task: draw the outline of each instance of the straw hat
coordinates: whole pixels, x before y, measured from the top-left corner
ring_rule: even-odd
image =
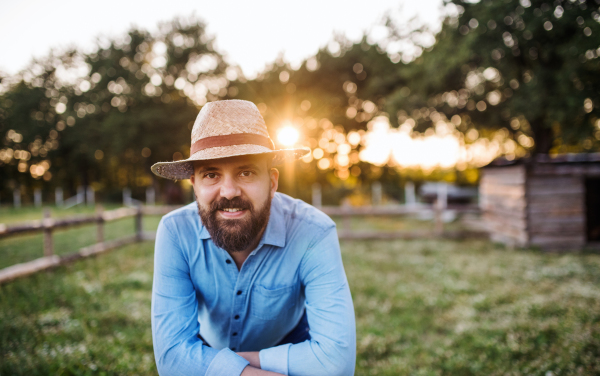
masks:
[[[254,103],[242,100],[225,100],[207,103],[201,110],[192,129],[190,157],[185,160],[170,162],[160,162],[153,165],[151,169],[154,174],[166,178],[176,180],[188,179],[194,172],[192,161],[209,160],[243,155],[272,154],[274,158],[273,165],[281,164],[286,158],[298,159],[310,151],[304,148],[290,149],[275,149],[274,144],[268,134],[266,125],[262,116]]]

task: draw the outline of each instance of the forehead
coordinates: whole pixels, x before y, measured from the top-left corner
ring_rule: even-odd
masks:
[[[222,169],[235,168],[248,167],[249,165],[253,165],[258,168],[267,168],[267,163],[270,156],[260,155],[244,155],[240,156],[237,156],[225,158],[200,161],[194,161],[194,170],[196,171],[200,169]]]

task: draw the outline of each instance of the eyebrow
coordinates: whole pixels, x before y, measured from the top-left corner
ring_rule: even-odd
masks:
[[[259,169],[258,165],[253,163],[250,163],[248,164],[243,165],[236,167],[240,170],[245,169]]]
[[[239,170],[250,169],[259,169],[258,165],[254,163],[250,163],[242,165],[235,167]],[[220,168],[213,166],[201,166],[199,169],[200,172],[207,172],[218,171],[221,169]]]
[[[217,167],[207,166],[201,166],[199,169],[200,172],[214,171],[218,171],[219,169]]]

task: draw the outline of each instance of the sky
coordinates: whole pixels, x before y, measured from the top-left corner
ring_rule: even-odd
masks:
[[[247,77],[252,78],[282,53],[286,61],[296,65],[317,52],[319,48],[326,46],[335,33],[344,35],[351,40],[358,40],[365,33],[378,36],[378,27],[385,13],[392,11],[396,20],[402,23],[414,17],[435,30],[440,27],[442,0],[373,0],[369,1],[343,0],[311,0],[295,1],[255,0],[251,1],[233,0],[216,1],[190,0],[153,1],[123,0],[84,1],[66,0],[53,1],[43,0],[0,0],[0,71],[13,75],[28,65],[34,57],[44,57],[52,49],[61,49],[76,46],[85,50],[92,49],[98,35],[113,37],[124,33],[133,25],[151,31],[156,31],[158,22],[168,21],[177,16],[188,16],[193,14],[207,22],[209,33],[215,36],[217,49],[224,54],[230,63],[239,65]]]

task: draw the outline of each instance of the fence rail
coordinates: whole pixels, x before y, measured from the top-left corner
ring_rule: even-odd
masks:
[[[487,232],[481,229],[454,231],[448,231],[444,229],[443,214],[446,211],[452,211],[458,214],[479,214],[479,209],[477,205],[454,205],[442,206],[437,202],[432,205],[428,204],[403,205],[385,206],[366,206],[362,207],[342,206],[326,206],[319,208],[325,213],[331,216],[337,216],[342,218],[341,224],[338,228],[338,234],[339,238],[345,240],[376,239],[413,239],[438,237],[449,238],[484,237],[488,236]],[[351,217],[362,216],[390,216],[423,215],[424,213],[432,216],[434,223],[434,231],[421,230],[401,231],[373,231],[355,230],[351,229],[350,221]]]
[[[50,210],[44,210],[44,219],[25,222],[12,225],[0,224],[0,239],[21,234],[43,232],[44,236],[43,247],[44,256],[35,260],[10,266],[0,270],[0,284],[47,269],[68,263],[83,258],[99,254],[118,247],[137,242],[155,239],[155,232],[143,232],[142,221],[144,215],[165,215],[179,206],[142,206],[121,208],[109,211],[105,211],[99,206],[95,214],[74,216],[69,218],[50,218]],[[476,205],[451,205],[445,208],[436,204],[432,205],[418,204],[419,205],[361,207],[329,206],[319,207],[323,212],[331,216],[338,216],[342,218],[338,231],[339,238],[345,240],[372,239],[410,239],[440,237],[451,238],[475,237],[488,236],[484,231],[456,231],[452,232],[444,231],[442,215],[445,210],[451,210],[459,214],[472,213],[479,213]],[[417,231],[413,230],[408,232],[388,231],[360,231],[352,230],[350,224],[350,218],[358,216],[397,216],[423,214],[432,214],[435,225],[434,231]],[[97,227],[96,244],[84,247],[73,253],[65,255],[55,255],[53,247],[53,230],[62,229],[95,223]],[[110,241],[104,241],[104,223],[130,217],[135,217],[135,234]]]
[[[95,214],[74,216],[69,218],[50,218],[50,210],[44,210],[44,219],[25,222],[12,225],[0,224],[0,239],[17,235],[43,232],[43,257],[30,261],[10,266],[0,270],[0,284],[47,269],[55,267],[83,258],[98,254],[129,244],[146,240],[154,240],[155,232],[144,232],[142,225],[143,215],[163,215],[177,208],[176,206],[144,207],[128,207],[105,211],[99,206]],[[75,252],[65,255],[55,255],[53,247],[53,230],[79,226],[93,223],[97,225],[96,238],[96,243],[82,248]],[[135,217],[135,234],[108,241],[104,240],[104,223],[130,217]]]

